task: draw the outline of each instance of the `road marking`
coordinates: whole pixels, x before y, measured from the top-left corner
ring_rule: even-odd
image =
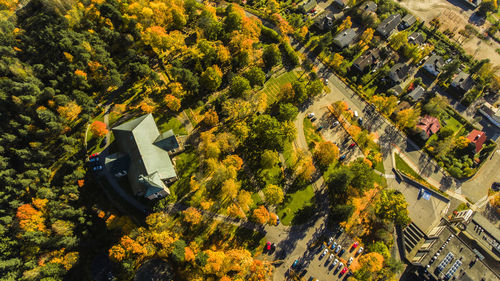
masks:
[[[388,178],[395,178],[395,175],[391,174],[383,174],[383,177]]]

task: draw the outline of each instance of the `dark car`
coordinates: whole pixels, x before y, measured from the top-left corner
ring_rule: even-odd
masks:
[[[500,189],[500,182],[494,182],[492,185],[492,189],[495,191],[499,191]]]
[[[338,159],[341,161],[343,161],[346,157],[345,153],[344,155],[343,155]]]
[[[342,249],[338,254],[339,258],[340,257],[345,253],[345,249]]]
[[[312,117],[310,120],[312,121],[310,122],[313,122],[317,120],[317,118],[316,117]]]
[[[316,130],[317,131],[321,131],[323,128],[323,126],[319,126]]]
[[[296,259],[291,266],[292,268],[296,268],[298,264],[299,260],[298,262],[298,259]]]

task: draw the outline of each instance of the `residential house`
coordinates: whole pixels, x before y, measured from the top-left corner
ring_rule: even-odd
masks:
[[[421,135],[421,137],[425,140],[429,138],[431,136],[439,131],[441,127],[441,125],[438,118],[431,116],[427,115],[425,116],[420,118],[416,126],[418,129],[422,130]]]
[[[418,45],[422,44],[425,40],[424,36],[420,33],[418,32],[414,32],[409,36],[408,37],[408,42],[414,44],[414,45]]]
[[[467,139],[469,139],[473,145],[475,153],[477,153],[481,150],[483,145],[487,138],[485,133],[481,131],[475,129],[471,131],[467,137]]]
[[[392,34],[401,21],[401,15],[397,13],[391,15],[381,22],[377,28],[376,31],[384,37],[387,38]]]
[[[378,63],[380,57],[379,53],[380,51],[377,47],[376,49],[372,49],[365,52],[353,62],[353,65],[355,69],[362,73],[373,65]]]
[[[301,9],[303,13],[308,13],[312,11],[316,6],[317,5],[317,1],[315,0],[308,0],[300,6],[300,10]]]
[[[347,0],[334,0],[332,3],[333,6],[339,9],[343,9],[346,8],[347,2]]]
[[[377,8],[377,4],[375,2],[371,1],[367,1],[367,2],[362,3],[359,7],[360,10],[364,12],[376,12]]]
[[[334,37],[333,43],[340,48],[344,48],[350,45],[356,39],[357,35],[356,31],[354,29],[350,28],[343,31],[342,31]]]
[[[441,71],[443,66],[444,66],[444,62],[442,57],[437,55],[432,55],[427,61],[424,65],[423,68],[432,75],[434,76],[438,76]]]
[[[423,87],[419,85],[420,86],[415,87],[409,94],[410,99],[415,103],[420,101],[424,99],[425,97],[425,92],[426,92],[424,88]]]
[[[500,128],[500,111],[499,109],[494,107],[490,104],[486,102],[477,110],[482,114],[482,115],[486,117],[489,121],[497,127]]]
[[[412,67],[406,64],[402,63],[397,63],[390,69],[389,76],[389,77],[395,85],[403,82],[408,76],[411,71],[412,71]]]
[[[177,180],[177,175],[169,154],[181,148],[174,134],[170,131],[160,134],[152,115],[153,114],[147,114],[115,127],[112,130],[118,145],[119,150],[121,155],[126,156],[129,160],[127,173],[131,188],[135,196],[143,196],[148,199],[152,199],[164,197],[170,194],[167,184]]]
[[[410,27],[416,22],[416,17],[411,14],[406,14],[402,19],[400,26],[401,29],[406,29]]]
[[[473,88],[474,84],[474,81],[470,75],[462,71],[456,75],[452,81],[450,85],[463,95]]]
[[[319,29],[322,31],[332,30],[331,29],[333,25],[333,22],[335,18],[334,14],[330,11],[326,11],[318,15],[314,20],[314,25]]]
[[[401,95],[403,91],[403,88],[398,84],[390,88],[387,92],[387,94],[389,94],[397,96]]]

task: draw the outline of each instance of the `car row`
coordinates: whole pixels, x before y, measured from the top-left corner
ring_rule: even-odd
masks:
[[[101,165],[99,165],[99,158],[98,153],[95,153],[89,156],[89,163],[92,167],[91,166],[92,171],[97,172],[97,171],[101,171],[103,170],[103,166]]]

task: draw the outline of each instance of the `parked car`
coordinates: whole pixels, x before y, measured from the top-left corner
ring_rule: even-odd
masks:
[[[91,158],[89,162],[93,163],[94,162],[98,162],[99,161],[99,157],[95,156],[96,157]]]
[[[276,249],[276,244],[274,243],[271,244],[271,249],[274,250]]]
[[[356,242],[352,245],[352,249],[356,249],[358,247],[359,243],[357,242]]]
[[[345,249],[343,249],[339,252],[338,256],[340,257],[345,253]]]
[[[360,247],[357,252],[358,255],[362,253],[364,249],[363,247]]]
[[[333,250],[335,250],[336,246],[337,248],[337,244],[338,243],[334,242],[331,248]]]
[[[494,182],[492,185],[492,189],[495,191],[499,191],[500,189],[500,182]]]
[[[338,268],[338,269],[342,269],[344,265],[342,262],[340,262]]]
[[[328,252],[328,251],[329,250],[325,249],[320,256],[320,258],[324,257]]]
[[[328,85],[329,81],[328,83],[328,79],[325,79],[325,85]]]
[[[268,241],[266,244],[266,245],[265,249],[269,251],[270,249],[271,251],[271,242]]]
[[[93,153],[95,154],[89,155],[89,160],[99,155],[98,153]]]
[[[361,117],[358,119],[358,122],[361,126],[363,123],[363,119]]]
[[[320,251],[323,251],[325,249],[326,245],[323,243],[321,243],[321,246]]]
[[[345,160],[346,156],[346,154],[342,155],[339,159],[341,161]]]
[[[309,113],[307,116],[307,118],[312,118],[316,115],[313,113]]]
[[[359,116],[357,111],[354,111],[354,116],[357,118]]]
[[[317,131],[321,131],[323,128],[323,126],[319,126],[316,130]]]
[[[332,237],[330,237],[328,242],[328,246],[329,246],[334,242],[334,238]]]
[[[317,120],[317,118],[316,117],[312,117],[311,120],[311,122],[313,122]]]
[[[91,169],[94,171],[102,171],[103,169],[104,168],[100,165],[96,166],[95,166]]]
[[[296,268],[298,265],[299,260],[297,259],[296,259],[291,266],[292,268]]]
[[[356,142],[355,144],[354,142],[350,144],[349,147],[350,148],[354,148],[352,147],[356,146]]]
[[[332,266],[333,266],[337,265],[338,261],[338,259],[335,259],[333,263],[332,262]]]
[[[334,258],[334,254],[330,254],[329,259],[328,257],[328,261],[330,261]]]
[[[278,216],[277,215],[277,220],[276,225],[279,225],[280,224],[280,220]]]
[[[332,128],[334,128],[339,125],[339,121],[336,121],[332,124]]]
[[[340,276],[344,275],[348,270],[347,266],[346,268],[345,266],[340,273]]]
[[[342,248],[341,245],[338,245],[336,249],[335,248],[335,253],[338,253],[341,249]]]
[[[353,257],[350,257],[347,263],[347,267],[348,266],[353,262]]]

